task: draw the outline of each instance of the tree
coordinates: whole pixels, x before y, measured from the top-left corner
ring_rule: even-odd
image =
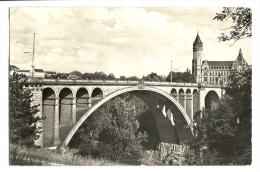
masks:
[[[120,76],[120,80],[126,80],[126,77],[124,76]]]
[[[232,97],[233,101],[232,102],[232,107],[234,107],[234,112],[236,119],[238,123],[238,129],[240,141],[237,144],[241,146],[240,149],[243,153],[244,150],[251,150],[252,122],[252,69],[248,67],[246,67],[241,70],[237,70],[233,71],[229,77],[230,82],[228,84],[226,90],[226,94]]]
[[[252,73],[251,68],[246,67],[242,70],[238,71],[234,70],[229,77],[229,82],[226,88],[226,94],[216,103],[212,105],[212,109],[207,111],[203,111],[200,115],[194,117],[195,124],[194,129],[195,136],[197,136],[192,146],[198,149],[206,145],[209,152],[216,152],[214,159],[218,159],[218,165],[225,164],[242,165],[247,165],[251,164],[252,156],[252,145],[251,141],[252,131],[251,119],[252,121],[251,97],[252,77]]]
[[[172,82],[182,82],[195,83],[195,76],[190,73],[190,70],[187,69],[186,72],[174,72],[173,70],[172,74]],[[169,82],[171,81],[171,72],[169,72],[168,77],[167,75],[166,81]]]
[[[233,25],[229,27],[224,29],[225,30],[229,30],[229,34],[227,36],[225,33],[221,33],[221,36],[218,37],[219,41],[227,41],[234,40],[234,43],[238,40],[250,37],[252,36],[252,13],[250,8],[245,8],[241,7],[235,8],[228,7],[224,7],[222,11],[220,13],[216,13],[216,15],[213,19],[213,20],[224,21],[231,20],[233,24]]]
[[[53,78],[66,79],[68,79],[66,78],[70,75],[66,73],[57,73],[55,77],[54,75]]]
[[[143,76],[142,79],[146,81],[157,81],[155,82],[161,81],[165,81],[166,80],[164,76],[160,76],[156,74],[158,73],[151,72],[151,74],[146,75],[148,76]]]
[[[30,147],[34,145],[34,141],[39,138],[39,134],[41,133],[41,128],[36,125],[39,122],[45,118],[34,115],[39,112],[38,105],[31,105],[32,101],[31,99],[33,95],[30,89],[26,89],[24,88],[26,80],[26,75],[20,75],[14,72],[14,74],[9,76],[9,142],[12,144],[21,145],[25,146]]]
[[[139,78],[135,76],[131,76],[126,78],[128,79],[126,80],[135,81],[139,80]]]
[[[83,74],[79,71],[74,70],[74,71],[70,73],[72,76],[76,76],[77,78],[81,79],[83,75],[81,75]]]
[[[116,161],[120,160],[125,162],[127,158],[131,163],[136,162],[141,151],[142,147],[141,143],[146,140],[147,134],[145,133],[138,132],[139,124],[137,119],[136,112],[136,108],[131,101],[127,101],[128,96],[127,96],[123,98],[118,97],[106,103],[100,107],[97,111],[92,114],[80,128],[75,136],[77,144],[80,142],[79,148],[82,155],[93,155],[107,158]],[[140,107],[137,110],[140,111]]]
[[[113,73],[110,73],[107,78],[108,80],[112,80],[116,79],[116,78]]]

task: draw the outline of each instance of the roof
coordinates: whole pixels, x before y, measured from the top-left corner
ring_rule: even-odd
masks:
[[[9,65],[11,69],[12,68],[17,68],[17,69],[19,68],[13,65]]]
[[[52,71],[45,71],[45,73],[50,74],[56,74],[56,72]]]
[[[210,69],[211,68],[223,68],[228,69],[226,68],[231,68],[234,62],[235,61],[203,61],[203,64],[206,62]]]
[[[242,56],[242,51],[240,47],[239,53],[237,59],[239,61],[245,61],[243,55]]]
[[[30,70],[20,70],[17,72],[30,72]]]
[[[199,36],[199,34],[197,34],[197,36],[194,42],[194,44],[203,44]]]
[[[45,72],[41,69],[34,69],[35,72]]]

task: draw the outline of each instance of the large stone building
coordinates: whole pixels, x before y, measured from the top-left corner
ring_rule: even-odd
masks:
[[[234,61],[214,61],[202,60],[203,44],[200,38],[199,34],[198,33],[195,40],[193,43],[193,51],[192,70],[192,74],[195,75],[197,84],[198,83],[214,84],[224,84],[228,81],[228,77],[230,74],[231,70],[238,70],[243,67],[248,65],[243,56],[241,48],[240,48],[238,56],[236,60]]]

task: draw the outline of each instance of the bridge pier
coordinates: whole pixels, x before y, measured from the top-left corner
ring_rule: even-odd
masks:
[[[187,94],[186,97],[186,109],[185,109],[191,120],[192,122],[193,118],[193,96],[191,94]]]
[[[33,86],[29,89],[31,89],[33,96],[33,102],[32,100],[31,106],[35,105],[39,105],[37,104],[41,105],[38,107],[39,111],[34,115],[37,116],[42,117],[42,111],[43,107],[42,98],[42,89],[41,87]],[[43,146],[43,133],[38,134],[40,135],[39,139],[38,139],[35,141],[35,145],[39,146]],[[36,126],[39,127],[43,127],[43,121],[39,122],[37,122]]]
[[[199,100],[198,104],[199,102],[199,109],[197,110],[203,110],[201,109],[205,108],[205,86],[203,86],[199,85],[199,89],[198,94],[199,92],[198,96]]]
[[[187,111],[186,104],[187,106],[187,104],[186,100],[187,102],[186,95],[185,93],[183,96],[183,101],[184,105],[182,106],[184,106],[184,110]]]
[[[74,125],[76,122],[76,97],[73,97],[72,102],[72,118],[71,116],[72,121],[72,125]]]
[[[59,132],[59,98],[57,98],[55,99],[55,103],[54,118],[54,122],[53,137],[53,143],[54,145],[58,145],[60,143]]]

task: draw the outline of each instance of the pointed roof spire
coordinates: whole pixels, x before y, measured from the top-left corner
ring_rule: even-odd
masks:
[[[243,55],[242,56],[242,51],[240,47],[239,53],[237,59],[239,61],[245,61]]]
[[[195,44],[202,44],[202,42],[198,33],[198,32],[197,30],[197,35],[195,40],[194,43]]]

